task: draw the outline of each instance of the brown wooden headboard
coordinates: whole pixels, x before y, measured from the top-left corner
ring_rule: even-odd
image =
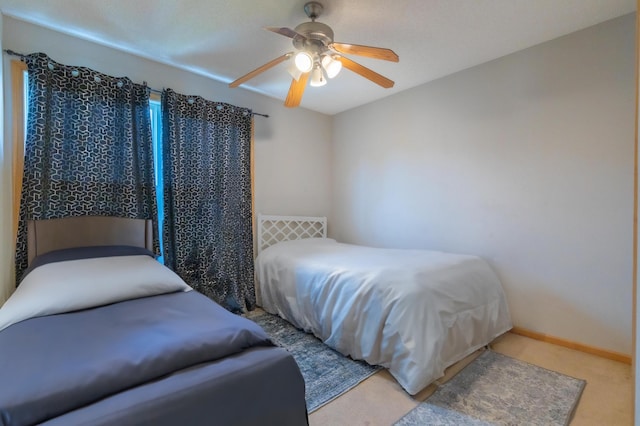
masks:
[[[107,245],[128,245],[147,248],[153,250],[152,236],[153,232],[151,220],[98,216],[81,216],[64,218],[33,221],[28,221],[28,259],[29,265],[35,256],[55,250],[77,247]]]

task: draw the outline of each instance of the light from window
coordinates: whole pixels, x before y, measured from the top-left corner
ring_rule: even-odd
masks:
[[[24,121],[23,126],[23,135],[26,142],[27,127],[28,105],[28,71],[24,69],[23,74],[23,96],[24,112],[23,117]],[[27,146],[23,143],[23,147]]]
[[[163,248],[162,239],[162,230],[164,218],[163,199],[162,159],[162,141],[161,104],[159,100],[150,100],[150,111],[154,159],[155,181],[158,215],[158,231],[160,247]],[[162,263],[164,263],[164,259],[162,253],[158,260]]]

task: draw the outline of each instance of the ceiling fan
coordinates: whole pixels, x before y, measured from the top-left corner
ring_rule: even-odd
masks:
[[[229,87],[236,87],[284,61],[294,58],[293,65],[289,67],[289,71],[293,78],[284,105],[288,107],[297,107],[300,103],[309,78],[311,86],[321,86],[326,84],[325,74],[329,79],[335,77],[343,66],[369,80],[385,88],[393,87],[394,82],[370,69],[355,62],[342,55],[348,54],[396,62],[400,61],[398,55],[390,49],[352,44],[333,42],[334,34],[332,29],[328,25],[315,21],[323,11],[322,3],[311,1],[304,4],[304,11],[311,21],[300,24],[293,29],[282,27],[265,27],[266,30],[291,38],[296,51],[289,52],[259,67],[230,83]]]

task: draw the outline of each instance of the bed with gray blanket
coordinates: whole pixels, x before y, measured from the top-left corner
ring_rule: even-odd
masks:
[[[180,424],[197,425],[201,424],[248,425],[258,424],[307,425],[304,395],[304,381],[292,356],[283,349],[274,346],[262,329],[251,321],[231,313],[189,287],[176,275],[139,247],[110,245],[54,250],[33,258],[30,269],[12,296],[0,309],[0,425],[139,424],[170,425]]]

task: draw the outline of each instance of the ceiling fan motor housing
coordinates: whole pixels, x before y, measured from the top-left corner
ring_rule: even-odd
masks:
[[[293,42],[295,48],[305,50],[305,49],[318,50],[320,51],[316,53],[321,53],[321,51],[325,50],[329,44],[333,43],[334,32],[328,25],[318,22],[312,21],[314,22],[306,22],[295,27],[295,31],[303,36],[307,39],[305,40],[298,37],[294,37]]]

